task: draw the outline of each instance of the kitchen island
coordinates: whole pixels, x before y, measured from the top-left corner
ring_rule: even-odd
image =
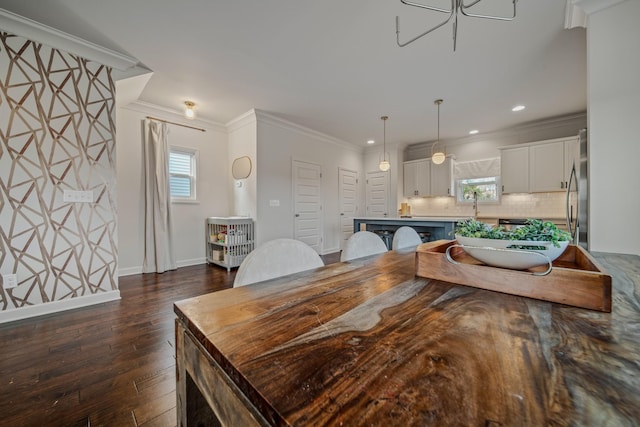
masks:
[[[429,233],[429,240],[453,239],[453,231],[457,222],[466,219],[466,217],[435,217],[425,216],[421,217],[415,216],[413,217],[381,218],[379,217],[358,217],[354,218],[354,232],[364,229],[374,232],[386,231],[392,234],[398,228],[404,226],[409,226],[413,228],[418,232]]]
[[[383,254],[336,264],[253,285],[216,292],[176,303],[177,409],[179,426],[196,425],[367,425],[386,426],[497,425],[638,425],[640,418],[640,264],[638,256],[600,255],[595,256],[613,278],[613,312],[604,313],[416,277],[414,252],[391,251]]]

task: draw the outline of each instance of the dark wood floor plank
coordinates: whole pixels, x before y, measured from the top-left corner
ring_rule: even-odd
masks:
[[[119,278],[121,300],[0,325],[0,426],[89,426],[147,426],[175,426],[175,355],[173,302],[231,287],[236,273],[216,266],[198,265],[159,274],[142,274]],[[338,262],[340,253],[322,257],[326,263]]]

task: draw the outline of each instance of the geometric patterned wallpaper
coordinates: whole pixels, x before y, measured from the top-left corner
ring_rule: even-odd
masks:
[[[0,288],[0,312],[117,290],[117,232],[115,152],[115,91],[110,68],[17,36],[0,33],[0,268],[2,274],[14,273],[18,274],[18,287],[11,289]],[[94,203],[70,203],[62,201],[65,190],[88,190],[93,191]]]

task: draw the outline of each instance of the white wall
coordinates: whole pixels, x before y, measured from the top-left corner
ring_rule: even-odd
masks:
[[[251,159],[252,165],[252,170],[248,178],[241,180],[234,180],[229,170],[228,178],[230,187],[232,215],[250,217],[256,219],[257,215],[257,177],[260,166],[257,161],[257,148],[256,144],[257,136],[257,126],[255,112],[252,110],[227,124],[228,132],[228,164],[231,165],[234,160],[240,157],[247,156]]]
[[[148,115],[168,120],[205,128],[206,133],[170,124],[169,143],[173,145],[195,149],[199,151],[199,163],[197,167],[198,181],[196,185],[198,203],[172,204],[175,256],[178,267],[205,263],[205,218],[212,216],[226,216],[230,214],[229,178],[229,168],[226,129],[222,126],[205,122],[187,122],[181,115],[147,104],[135,103],[126,107],[120,108],[116,111],[117,129],[116,143],[117,149],[117,194],[118,208],[119,274],[124,275],[141,273],[144,253],[144,191],[142,151],[143,120]]]
[[[640,140],[638,126],[640,115],[640,85],[638,81],[640,74],[640,27],[638,23],[640,16],[640,1],[629,0],[606,9],[589,15],[587,34],[589,129],[590,218],[589,225],[591,250],[640,255],[640,201],[638,184],[640,180]]]
[[[257,218],[256,231],[258,244],[279,237],[293,237],[293,216],[292,161],[297,160],[321,165],[323,173],[322,184],[323,214],[323,254],[339,251],[341,239],[338,182],[338,169],[342,168],[357,171],[359,175],[361,203],[359,205],[364,211],[363,158],[362,152],[358,147],[339,142],[325,135],[280,119],[257,110],[258,127],[257,136],[257,162],[259,166],[257,177]],[[270,207],[268,200],[280,200],[280,207]]]

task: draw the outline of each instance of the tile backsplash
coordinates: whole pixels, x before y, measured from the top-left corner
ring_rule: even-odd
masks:
[[[517,194],[508,194],[502,196],[500,203],[480,203],[478,207],[478,217],[507,218],[539,218],[552,219],[565,217],[566,194],[562,192],[553,192],[551,193]],[[434,197],[432,198],[412,198],[407,200],[411,208],[411,214],[415,216],[473,216],[474,213],[472,203],[457,203],[455,197]]]

